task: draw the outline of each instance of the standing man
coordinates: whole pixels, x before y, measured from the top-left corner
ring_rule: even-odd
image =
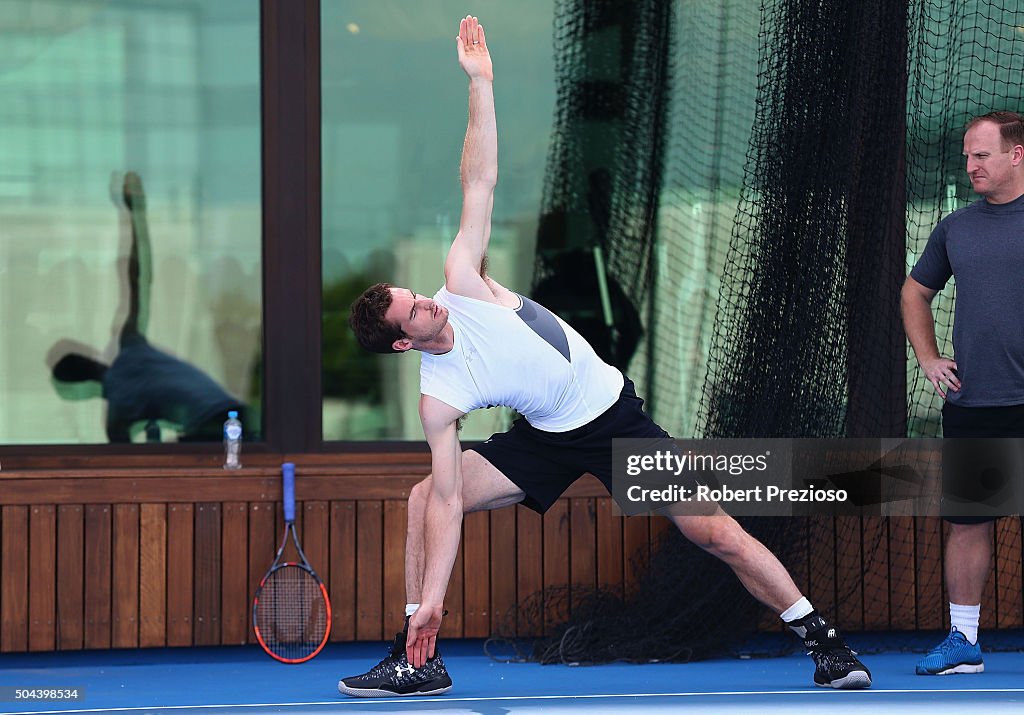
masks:
[[[1024,264],[1024,118],[1013,112],[995,111],[971,120],[965,130],[963,152],[972,188],[983,198],[943,219],[934,230],[921,257],[904,283],[901,302],[905,329],[924,376],[944,399],[942,414],[944,438],[983,438],[1024,437]],[[983,589],[992,567],[993,517],[952,515],[947,508],[943,518],[950,524],[945,556],[945,573],[952,629],[946,639],[916,665],[917,674],[981,673],[984,667],[977,639]],[[938,351],[930,303],[953,275],[957,284],[953,338],[954,359],[943,356]],[[951,474],[951,467],[968,468],[972,456],[960,454],[956,460],[944,460],[944,482],[971,480],[969,473]]]
[[[492,66],[483,27],[471,16],[461,20],[456,42],[459,62],[469,79],[469,118],[461,162],[463,207],[458,231],[444,265],[445,285],[431,298],[383,283],[369,288],[352,306],[351,324],[363,348],[382,353],[421,351],[421,392],[419,412],[432,458],[432,474],[409,493],[406,552],[407,628],[397,636],[388,657],[364,675],[341,679],[339,691],[357,697],[440,694],[451,689],[451,680],[436,649],[446,590],[460,541],[463,513],[520,504],[543,514],[572,483],[589,471],[612,490],[612,438],[664,438],[669,436],[645,413],[631,383],[619,370],[603,362],[575,330],[539,304],[504,287],[486,274],[486,256],[497,171],[497,135],[492,84]],[[702,513],[670,517],[686,537],[728,564],[751,594],[776,612],[804,639],[816,665],[815,684],[835,688],[868,688],[871,676],[831,625],[804,598],[779,560],[715,504]],[[508,432],[497,434],[469,451],[460,450],[457,421],[473,409],[495,405],[509,406],[522,415]]]

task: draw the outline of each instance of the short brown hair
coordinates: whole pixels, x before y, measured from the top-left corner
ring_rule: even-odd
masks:
[[[1013,146],[1024,145],[1024,117],[1018,113],[1007,111],[993,111],[986,114],[976,117],[968,122],[965,131],[970,129],[980,123],[986,121],[994,123],[999,126],[1002,143],[1001,147],[1004,151],[1011,150]]]
[[[398,324],[389,322],[385,319],[385,315],[392,302],[391,285],[386,283],[378,283],[365,290],[352,305],[349,320],[349,324],[361,346],[367,350],[378,353],[390,353],[401,352],[394,349],[393,344],[396,340],[406,336]]]

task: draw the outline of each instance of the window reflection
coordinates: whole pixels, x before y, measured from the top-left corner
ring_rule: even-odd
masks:
[[[261,293],[259,2],[251,0],[84,3],[73,0],[28,0],[0,4],[7,48],[0,63],[0,156],[0,227],[0,444],[12,444],[201,439],[221,439],[200,425],[224,420],[224,415],[208,417],[231,403],[249,405],[247,433],[259,432]],[[150,259],[136,260],[140,273],[134,316],[129,280],[133,245],[127,211],[111,206],[111,174],[132,171],[144,178]],[[132,397],[106,384],[142,338],[150,359],[133,366]],[[172,400],[154,363],[178,375],[179,391]],[[145,407],[134,411],[123,407],[132,401]],[[182,399],[185,382],[194,397]]]

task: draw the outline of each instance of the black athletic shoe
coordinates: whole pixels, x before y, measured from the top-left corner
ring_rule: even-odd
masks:
[[[871,673],[856,657],[856,653],[846,645],[837,629],[815,612],[799,621],[789,624],[796,633],[803,638],[805,646],[816,665],[814,679],[816,686],[842,689],[861,689],[871,687]]]
[[[446,693],[451,690],[452,682],[439,654],[428,660],[424,666],[418,669],[413,668],[406,657],[406,642],[405,633],[398,633],[390,649],[388,656],[366,673],[362,675],[345,678],[339,681],[338,688],[340,692],[349,696],[370,698],[399,696],[438,695]]]

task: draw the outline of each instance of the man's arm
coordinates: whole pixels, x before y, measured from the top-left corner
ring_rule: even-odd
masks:
[[[459,546],[463,513],[462,492],[461,453],[457,430],[457,421],[462,412],[430,396],[422,395],[420,401],[420,414],[425,436],[430,447],[432,459],[431,491],[428,495],[424,518],[424,569],[419,608],[410,619],[407,637],[407,657],[414,667],[419,668],[435,653],[437,636],[443,614],[443,601]]]
[[[150,310],[150,296],[153,277],[152,272],[152,256],[146,214],[146,199],[141,179],[137,173],[129,172],[122,177],[116,171],[111,180],[118,182],[111,186],[112,197],[118,206],[122,206],[127,210],[131,240],[127,274],[128,278],[129,300],[128,312],[120,337],[122,342],[129,336],[146,334]]]
[[[497,134],[493,92],[493,70],[483,28],[474,16],[461,19],[459,33],[456,39],[459,63],[469,78],[469,115],[460,168],[463,202],[459,231],[448,254],[444,268],[447,288],[454,293],[492,302],[496,299],[483,280],[483,266],[490,235],[494,188],[497,181]]]
[[[943,390],[944,382],[954,391],[960,390],[960,382],[954,371],[958,368],[954,361],[940,355],[937,344],[931,305],[937,291],[927,287],[908,276],[901,291],[901,304],[904,328],[920,366],[926,377],[944,399],[947,395]]]

